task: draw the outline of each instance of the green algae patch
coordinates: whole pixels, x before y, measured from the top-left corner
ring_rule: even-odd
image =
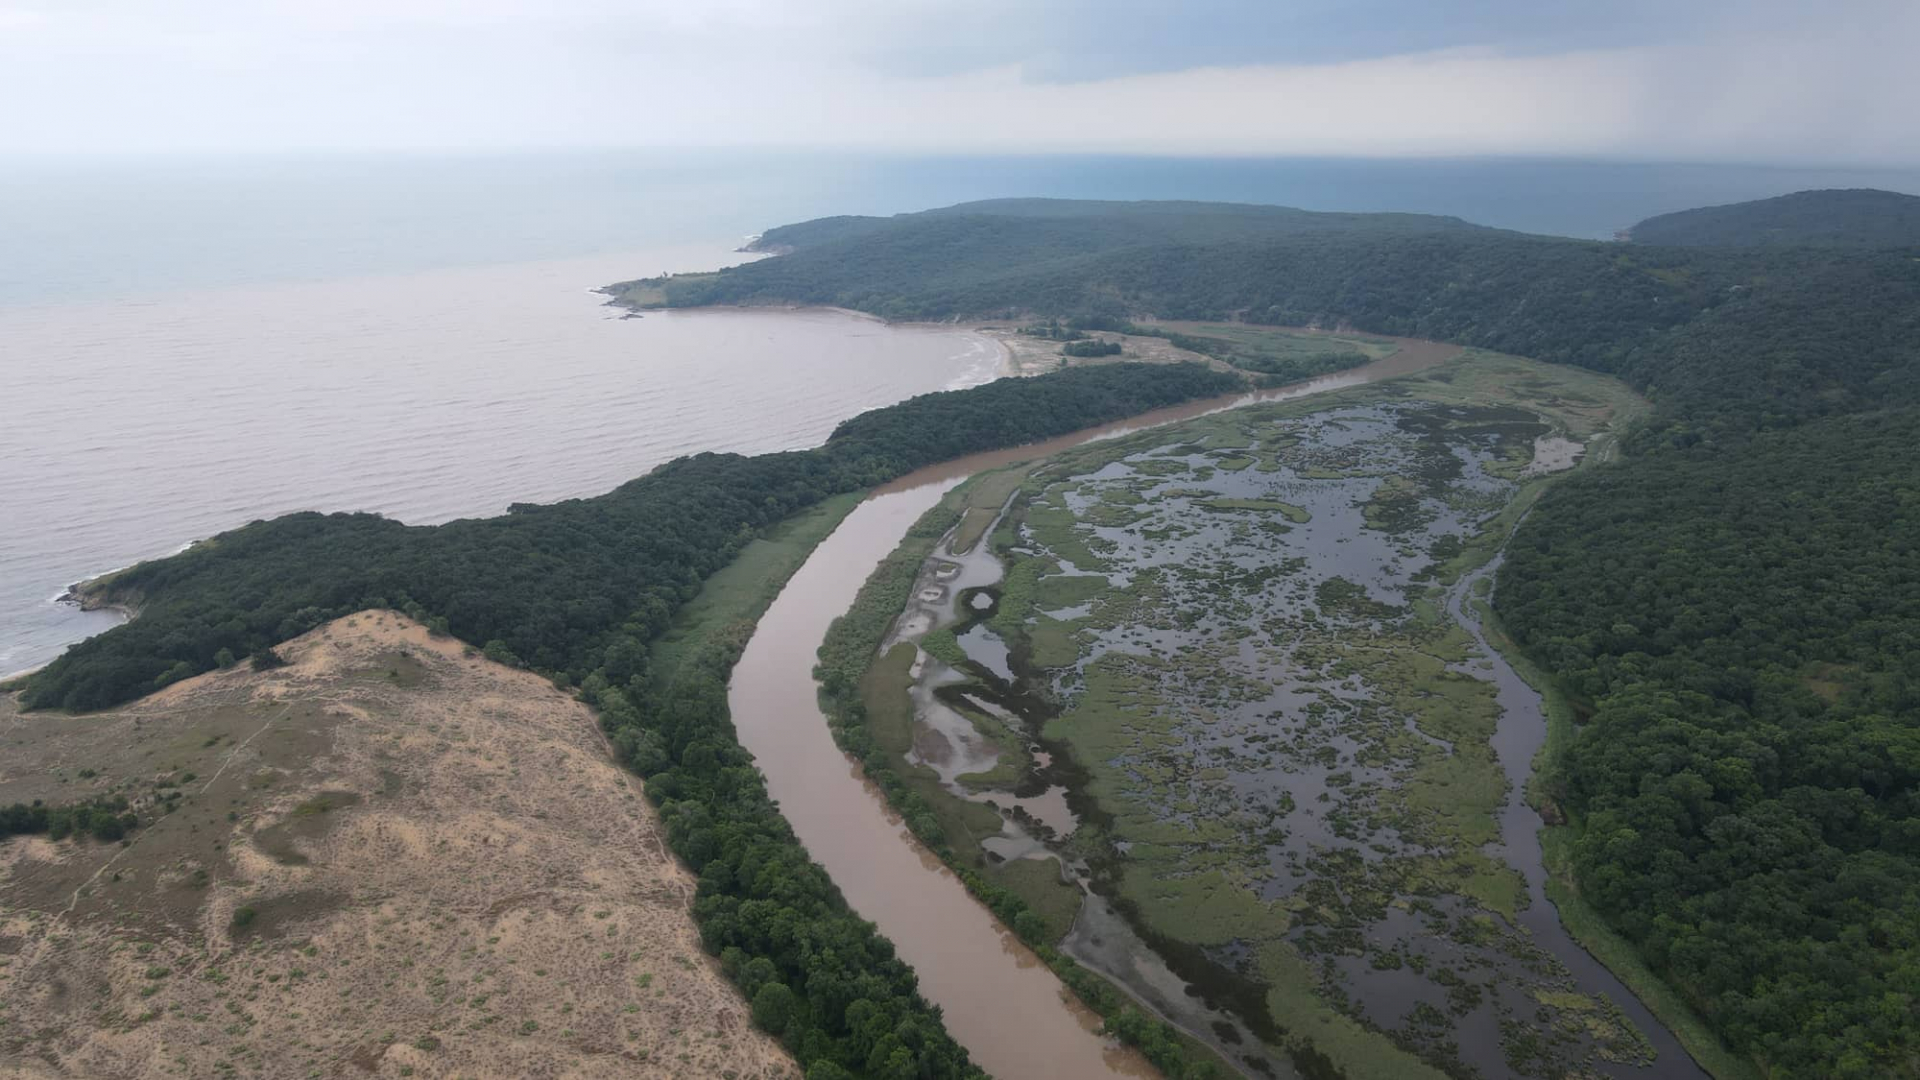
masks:
[[[1085,898],[1077,885],[1062,879],[1060,864],[1053,858],[1019,859],[997,863],[983,872],[987,880],[1020,896],[1045,925],[1047,938],[1057,941],[1069,932]]]
[[[1356,1022],[1353,1018],[1330,1008],[1313,989],[1320,980],[1312,967],[1294,952],[1282,946],[1269,946],[1258,951],[1257,969],[1266,989],[1265,1001],[1270,1015],[1287,1018],[1289,1031],[1342,1074],[1355,1077],[1391,1077],[1395,1080],[1450,1080],[1449,1075]]]
[[[1501,915],[1512,923],[1527,902],[1526,882],[1515,869],[1477,850],[1463,853],[1452,859],[1430,859],[1417,861],[1411,869],[1411,880],[1423,883],[1435,889],[1470,897],[1486,910]]]
[[[1311,513],[1305,508],[1277,500],[1242,498],[1209,498],[1198,503],[1202,508],[1210,510],[1247,510],[1277,513],[1296,523],[1306,523],[1312,519]]]
[[[1071,562],[1079,571],[1104,572],[1111,569],[1094,550],[1088,538],[1077,531],[1079,522],[1058,491],[1049,489],[1046,498],[1037,498],[1023,509],[1021,523],[1026,531],[1060,559]]]
[[[949,706],[968,719],[976,731],[994,745],[997,754],[992,767],[985,770],[961,774],[955,778],[957,783],[971,790],[1010,789],[1032,771],[1034,763],[1028,748],[1028,740],[1024,733],[1012,727],[1002,719],[984,711],[949,701]]]
[[[1241,938],[1245,927],[1254,922],[1286,929],[1287,913],[1259,900],[1228,872],[1218,868],[1195,872],[1182,877],[1167,877],[1156,874],[1152,865],[1129,866],[1122,879],[1126,894],[1136,900],[1149,927],[1157,932],[1199,946],[1221,946]]]
[[[1065,621],[1039,614],[1024,630],[1030,649],[1030,661],[1037,668],[1058,668],[1074,664],[1080,655],[1080,646],[1074,635],[1075,621]]]
[[[958,528],[952,549],[957,555],[971,551],[999,515],[997,508],[987,508],[975,507],[966,511]]]
[[[1110,589],[1109,583],[1104,577],[1095,575],[1074,575],[1052,574],[1035,580],[1033,598],[1034,605],[1044,611],[1077,606],[1100,596]]]

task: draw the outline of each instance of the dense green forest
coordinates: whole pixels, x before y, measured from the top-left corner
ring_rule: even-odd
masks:
[[[1875,217],[1859,198],[1807,198],[1707,212],[1686,246],[1593,243],[1463,228],[1417,217],[1311,229],[1288,211],[1261,229],[1240,209],[1188,214],[1176,203],[1153,213],[1109,204],[978,204],[793,234],[791,255],[714,274],[659,282],[669,305],[797,299],[913,318],[1034,316],[1116,326],[1133,316],[1331,326],[1452,341],[1610,372],[1643,390],[1657,406],[1615,465],[1572,480],[1547,496],[1518,530],[1494,603],[1516,633],[1592,711],[1551,780],[1581,833],[1575,863],[1579,887],[1732,1046],[1780,1077],[1920,1076],[1920,699],[1914,690],[1920,646],[1920,251],[1781,245],[1829,226],[1860,236],[1906,238],[1906,211]]]
[[[1496,604],[1509,628],[1595,708],[1549,787],[1586,825],[1573,855],[1582,892],[1717,1026],[1731,1046],[1775,1067],[1777,1075],[1869,1077],[1912,1074],[1920,987],[1920,409],[1830,419],[1757,439],[1740,452],[1694,451],[1659,463],[1587,472],[1550,491],[1512,545]]]
[[[501,658],[546,670],[595,705],[622,759],[645,777],[675,852],[700,878],[693,913],[705,943],[749,1000],[755,1024],[780,1037],[815,1080],[845,1077],[942,1078],[978,1075],[887,940],[856,915],[795,838],[733,732],[725,683],[744,638],[712,641],[662,679],[649,669],[649,648],[677,610],[760,530],[831,493],[855,490],[958,454],[1026,442],[1244,385],[1239,378],[1193,365],[1109,365],[925,396],[850,419],[816,450],[754,457],[707,454],[675,461],[606,495],[545,506],[516,506],[505,516],[414,528],[367,514],[300,514],[250,525],[114,577],[112,594],[141,604],[140,618],[81,644],[27,681],[23,699],[33,707],[93,708],[121,701],[243,654],[271,658],[271,646],[336,616],[368,607],[397,605]]]
[[[1118,355],[1123,351],[1119,343],[1095,339],[1066,342],[1061,348],[1061,355],[1070,358],[1094,358]]]
[[[1271,205],[1174,200],[1128,201],[1010,198],[979,201],[887,218],[840,216],[776,227],[763,234],[753,245],[755,250],[791,251],[887,232],[899,224],[983,215],[1039,224],[1033,240],[1042,247],[1063,251],[1092,247],[1132,247],[1166,242],[1203,243],[1296,237],[1318,234],[1352,235],[1376,232],[1400,235],[1419,232],[1493,232],[1455,217],[1404,213],[1321,213]]]
[[[1341,231],[1335,214],[1324,229],[1218,239],[1218,221],[1204,214],[1188,233],[1163,222],[1153,235],[1134,230],[1140,215],[1053,218],[989,212],[996,204],[968,204],[945,212],[903,216],[850,235],[833,235],[780,258],[657,282],[671,305],[790,301],[851,307],[891,318],[1003,317],[1024,314],[1120,321],[1136,315],[1280,325],[1349,325],[1364,331],[1452,341],[1617,374],[1656,399],[1675,439],[1716,437],[1920,397],[1920,375],[1908,360],[1908,345],[1920,330],[1920,260],[1902,251],[1671,248],[1575,241],[1445,225],[1448,220],[1408,216]]]
[[[1649,218],[1629,230],[1630,239],[1638,243],[1673,246],[1772,247],[1795,246],[1863,249],[1920,246],[1920,197],[1875,189],[1840,189],[1799,192],[1768,199],[1681,211]]]
[[[110,796],[61,805],[50,805],[38,800],[30,804],[17,802],[0,809],[0,840],[10,835],[43,833],[56,841],[80,834],[101,841],[118,841],[137,826],[138,819],[123,796]]]

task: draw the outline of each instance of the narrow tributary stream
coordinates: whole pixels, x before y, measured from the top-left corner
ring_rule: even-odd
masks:
[[[1548,728],[1541,694],[1522,679],[1490,641],[1470,600],[1479,581],[1492,581],[1504,559],[1504,551],[1487,564],[1463,576],[1448,593],[1447,613],[1473,636],[1489,668],[1472,673],[1495,684],[1501,715],[1494,737],[1494,748],[1511,787],[1500,817],[1500,856],[1523,875],[1530,901],[1518,917],[1536,941],[1566,967],[1582,990],[1612,1000],[1647,1038],[1657,1054],[1650,1068],[1613,1064],[1608,1069],[1613,1075],[1705,1080],[1706,1075],[1673,1035],[1615,975],[1571,937],[1543,891],[1547,875],[1539,838],[1540,816],[1524,799],[1534,759],[1544,743]]]

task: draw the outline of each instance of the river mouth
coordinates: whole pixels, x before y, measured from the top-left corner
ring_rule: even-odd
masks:
[[[1601,401],[1495,393],[1482,360],[1355,397],[1248,409],[1052,457],[1009,499],[980,543],[950,535],[921,564],[883,651],[904,667],[915,732],[901,764],[931,776],[956,800],[994,807],[1001,828],[957,857],[989,876],[1039,861],[1084,899],[1060,947],[1250,1075],[1368,1074],[1554,1076],[1572,1069],[1607,1075],[1686,1075],[1691,1063],[1647,1013],[1567,937],[1541,894],[1535,818],[1520,798],[1541,715],[1505,685],[1511,673],[1457,604],[1503,541],[1521,487],[1565,465],[1605,425]],[[1014,880],[1030,903],[1047,904],[1045,875]],[[1326,1024],[1341,1023],[1352,1038],[1322,1053]]]

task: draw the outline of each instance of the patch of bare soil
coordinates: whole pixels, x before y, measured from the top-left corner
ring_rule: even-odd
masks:
[[[240,668],[183,681],[120,711],[76,717],[19,711],[0,698],[0,803],[125,793],[147,821],[124,845],[23,836],[0,842],[0,1076],[798,1077],[798,1070],[775,1041],[750,1027],[745,1006],[702,950],[686,907],[695,883],[667,852],[637,782],[612,762],[588,709],[534,675],[496,665],[392,612],[368,612],[329,624],[281,648],[290,666],[263,674]]]
[[[1016,329],[997,324],[971,327],[973,331],[998,343],[1004,350],[1003,374],[1020,376],[1041,374],[1058,369],[1068,363],[1074,366],[1121,362],[1175,363],[1180,362],[1197,362],[1218,370],[1230,371],[1237,370],[1223,362],[1198,353],[1176,347],[1163,338],[1107,332],[1095,332],[1088,335],[1092,339],[1119,343],[1124,351],[1119,355],[1096,358],[1066,358],[1061,353],[1062,342],[1019,333]]]

